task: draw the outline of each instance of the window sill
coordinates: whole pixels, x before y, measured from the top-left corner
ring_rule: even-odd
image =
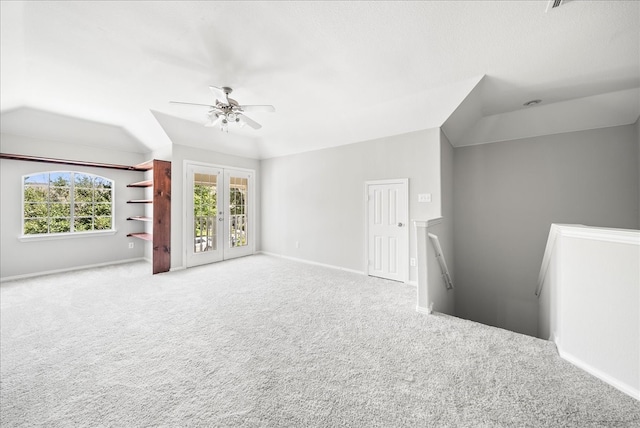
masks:
[[[115,235],[118,231],[114,229],[114,230],[97,231],[85,232],[61,233],[52,234],[28,235],[22,235],[18,236],[18,241],[24,242],[54,240],[66,239],[85,238],[101,236],[106,236]]]

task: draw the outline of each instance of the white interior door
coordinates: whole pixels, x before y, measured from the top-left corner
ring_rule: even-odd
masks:
[[[368,275],[405,282],[408,278],[408,180],[404,179],[373,182],[367,182],[367,215]]]
[[[186,170],[187,219],[186,224],[186,262],[188,267],[215,262],[231,258],[252,254],[254,250],[253,237],[253,172],[187,163]]]

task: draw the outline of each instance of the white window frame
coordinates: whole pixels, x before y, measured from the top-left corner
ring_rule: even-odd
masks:
[[[23,175],[21,181],[21,202],[20,206],[21,212],[21,235],[17,238],[21,241],[30,241],[71,238],[75,238],[104,235],[113,235],[118,232],[115,228],[115,210],[116,206],[115,201],[115,180],[93,173],[80,171],[60,170],[51,170],[47,171],[35,172]],[[69,189],[70,211],[70,232],[50,233],[26,234],[24,230],[25,218],[25,178],[42,174],[70,174]],[[109,229],[82,231],[74,231],[74,222],[75,218],[74,214],[75,206],[74,196],[75,182],[75,174],[80,174],[102,179],[111,183],[111,223]],[[95,204],[95,200],[91,203]]]

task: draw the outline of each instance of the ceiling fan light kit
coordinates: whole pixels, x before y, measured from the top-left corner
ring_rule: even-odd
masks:
[[[245,111],[258,112],[275,112],[275,107],[271,105],[240,105],[236,100],[229,98],[229,94],[233,91],[231,87],[224,87],[208,86],[215,98],[215,104],[211,105],[176,101],[169,101],[172,103],[208,107],[209,109],[207,117],[208,119],[204,126],[209,127],[215,127],[219,126],[221,131],[228,132],[229,123],[236,124],[241,128],[247,125],[254,129],[260,129],[262,126],[257,122],[245,115]]]

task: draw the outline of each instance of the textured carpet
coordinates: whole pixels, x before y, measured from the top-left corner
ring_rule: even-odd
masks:
[[[261,255],[151,277],[147,263],[135,263],[4,283],[1,287],[1,427],[64,427],[68,426],[177,427],[207,426],[236,427],[407,427],[416,426],[593,427],[640,426],[640,403],[559,358],[552,343],[444,315],[425,316],[415,312],[415,288],[402,284]]]

